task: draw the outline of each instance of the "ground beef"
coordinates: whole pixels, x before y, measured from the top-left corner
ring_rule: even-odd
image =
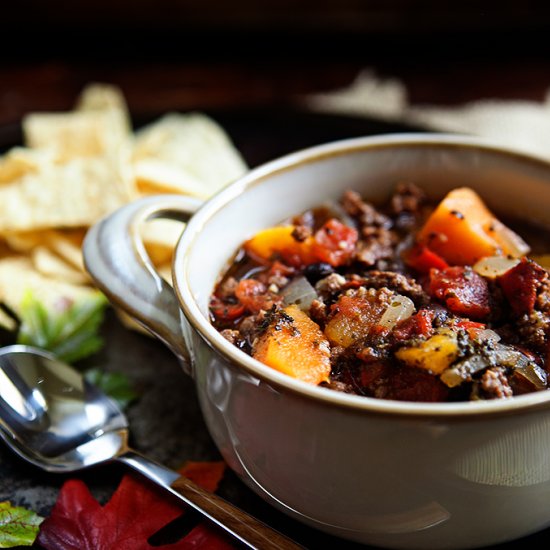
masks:
[[[274,273],[276,274],[270,275],[268,276],[266,281],[267,283],[268,288],[272,286],[270,285],[275,285],[279,290],[288,284],[290,280],[288,277],[278,273]]]
[[[239,282],[233,277],[229,277],[223,281],[218,287],[217,292],[218,297],[222,299],[226,299],[230,297],[235,295],[235,290]]]
[[[505,369],[501,367],[495,367],[486,370],[481,378],[480,384],[480,388],[485,399],[492,399],[497,398],[512,397],[513,393],[505,373]]]
[[[330,389],[346,393],[352,394],[356,393],[351,385],[340,381],[334,380],[322,384],[322,386]]]
[[[348,191],[343,195],[342,204],[347,214],[356,220],[361,237],[353,259],[366,267],[376,266],[380,262],[394,261],[396,247],[399,242],[399,236],[391,229],[394,225],[394,221],[370,204],[363,201],[357,192]],[[412,208],[410,213],[418,208],[419,200],[419,192],[414,190],[410,187],[402,186],[401,199],[396,199],[396,204],[401,202],[402,212],[404,208]]]
[[[312,302],[309,310],[309,314],[312,320],[313,320],[323,328],[326,322],[327,316],[327,308],[324,302],[317,299]]]
[[[388,306],[395,294],[394,292],[386,287],[382,287],[378,289],[372,288],[371,287],[367,288],[366,285],[363,285],[356,289],[347,289],[344,293],[348,296],[356,297],[366,299],[371,303],[371,307],[376,309],[385,310]]]
[[[515,330],[517,331],[518,341],[523,343],[524,346],[531,347],[542,352],[547,348],[547,337],[550,326],[550,319],[548,315],[535,309],[532,313],[522,315],[515,323]]]
[[[539,287],[535,305],[535,309],[543,313],[548,316],[550,316],[550,281],[547,273],[545,278],[541,282]]]
[[[420,212],[421,206],[425,203],[426,197],[424,192],[418,187],[412,183],[408,182],[400,182],[397,186],[391,201],[391,210],[393,214],[397,216],[404,213],[416,215]]]
[[[261,320],[259,319],[259,315],[252,315],[244,318],[241,322],[239,326],[239,330],[242,337],[251,347],[258,334],[260,333],[261,321],[263,321],[264,315],[261,315]]]
[[[351,190],[349,190],[344,193],[342,200],[342,205],[347,214],[354,218],[358,223],[361,228],[373,226],[383,228],[389,228],[393,225],[391,219],[378,211],[375,207],[370,204],[363,201],[358,193]]]
[[[542,353],[546,352],[548,345],[548,337],[550,333],[550,282],[546,273],[538,285],[537,294],[533,310],[528,313],[525,313],[515,320],[515,328],[519,341],[523,346],[530,347]]]
[[[315,224],[315,215],[313,211],[309,210],[293,217],[292,220],[292,224],[296,226],[303,226],[307,227],[313,231]]]
[[[385,287],[397,293],[408,297],[414,302],[417,307],[421,307],[429,303],[430,299],[428,295],[418,283],[411,277],[391,271],[380,271],[375,270],[366,272],[360,280],[365,287],[376,288],[380,288]]]
[[[347,282],[345,278],[341,275],[337,273],[333,273],[317,282],[315,286],[315,289],[319,296],[325,301],[330,299],[341,290]]]
[[[299,242],[303,242],[309,237],[312,235],[312,231],[309,226],[303,225],[297,225],[292,232],[292,236],[295,240]]]
[[[360,360],[366,364],[370,364],[379,361],[381,357],[381,353],[379,349],[376,349],[371,346],[362,347],[362,348],[354,354]]]
[[[220,332],[222,336],[232,344],[237,345],[238,342],[241,335],[241,334],[238,330],[230,329],[225,329]]]
[[[331,362],[334,366],[338,362],[340,358],[346,351],[344,347],[336,345],[332,345],[331,348]]]
[[[504,319],[508,314],[509,306],[504,296],[502,289],[496,280],[487,280],[487,286],[489,293],[489,302],[490,312],[488,318],[491,321],[497,321]]]
[[[354,257],[355,260],[364,266],[369,267],[374,266],[380,260],[391,259],[394,255],[394,250],[398,240],[396,234],[392,231],[382,227],[371,227],[362,229],[362,240],[358,243]]]

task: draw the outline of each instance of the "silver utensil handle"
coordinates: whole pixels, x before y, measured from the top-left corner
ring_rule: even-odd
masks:
[[[245,512],[229,503],[220,497],[206,491],[188,479],[134,451],[130,450],[116,459],[136,470],[149,479],[165,489],[194,509],[249,548],[256,550],[289,550],[303,548],[291,540]]]

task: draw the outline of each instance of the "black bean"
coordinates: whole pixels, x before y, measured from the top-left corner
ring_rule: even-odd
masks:
[[[317,281],[326,277],[334,272],[334,268],[329,264],[325,262],[320,262],[316,263],[310,264],[304,269],[304,275],[311,284],[315,284]]]

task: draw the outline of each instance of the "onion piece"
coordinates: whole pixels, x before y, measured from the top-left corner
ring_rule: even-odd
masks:
[[[522,352],[507,345],[497,343],[494,347],[494,357],[495,361],[498,365],[516,369],[522,369],[528,366],[532,361]]]
[[[523,376],[529,380],[531,384],[538,388],[540,384],[536,380],[537,377],[542,380],[542,376],[536,367],[526,355],[510,346],[494,342],[492,350],[483,355],[481,354],[473,355],[462,360],[443,372],[440,378],[448,387],[455,387],[463,383],[472,381],[473,377],[485,369],[490,367],[499,366],[511,369],[515,372],[525,371]]]
[[[409,298],[405,296],[397,294],[391,298],[391,302],[383,314],[378,324],[380,326],[387,330],[391,330],[397,323],[410,317],[414,313],[415,309],[413,301]]]
[[[297,305],[302,311],[308,311],[313,301],[318,299],[318,295],[314,288],[305,277],[299,277],[293,281],[280,293],[283,298],[283,303],[285,306],[293,304]]]
[[[481,342],[487,341],[498,342],[502,339],[497,333],[490,329],[482,329],[475,334],[474,340]]]
[[[498,220],[494,219],[491,223],[491,231],[495,233],[498,237],[498,242],[502,243],[506,253],[516,258],[519,258],[526,255],[530,252],[530,247],[520,236]]]
[[[499,277],[518,264],[520,260],[516,258],[511,258],[500,256],[490,256],[481,259],[473,266],[473,270],[481,276],[492,279]]]
[[[539,391],[546,390],[548,385],[548,377],[546,372],[540,367],[534,363],[531,363],[522,368],[518,368],[514,370],[514,378],[522,383],[522,385],[527,385],[530,391]]]
[[[468,382],[472,380],[472,376],[484,369],[493,365],[490,359],[481,355],[474,355],[457,363],[443,372],[440,377],[441,381],[451,388],[458,386],[464,382]]]

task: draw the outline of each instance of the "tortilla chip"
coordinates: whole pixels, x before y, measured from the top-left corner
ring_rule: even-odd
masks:
[[[221,127],[202,114],[172,114],[145,128],[134,139],[128,108],[121,90],[111,85],[92,84],[82,91],[73,111],[62,113],[34,113],[24,117],[23,128],[26,147],[14,148],[0,159],[0,300],[17,313],[24,295],[29,290],[50,309],[91,292],[88,275],[84,268],[81,248],[86,229],[104,216],[142,195],[177,192],[205,199],[248,169]],[[141,231],[144,245],[159,273],[171,284],[171,262],[174,249],[184,226],[182,222],[160,219],[145,223]],[[135,329],[138,325],[125,315],[125,324]],[[0,308],[0,326],[6,323]]]
[[[18,231],[11,231],[5,232],[2,236],[11,250],[22,253],[28,253],[38,246],[46,246],[70,264],[79,269],[84,270],[81,248],[86,231],[83,227],[74,229],[62,230]]]
[[[43,275],[62,281],[69,283],[83,285],[88,284],[92,281],[87,273],[79,270],[67,263],[49,249],[43,246],[36,246],[31,253],[31,259],[36,270]]]
[[[58,162],[65,162],[78,157],[95,157],[101,155],[116,155],[119,149],[128,145],[131,138],[131,124],[127,106],[120,90],[113,86],[96,84],[85,87],[77,103],[77,110],[64,113],[33,113],[26,116],[23,121],[23,130],[26,143],[30,148],[52,150]]]
[[[39,171],[41,166],[45,163],[52,161],[52,156],[46,152],[32,150],[20,147],[17,147],[10,150],[7,154],[0,158],[0,184],[7,183],[21,178],[28,173],[33,173]]]
[[[128,188],[123,174],[117,165],[104,159],[92,157],[76,159],[64,165],[51,164],[43,166],[39,172],[26,174],[21,178],[0,186],[0,232],[32,230],[59,227],[76,227],[92,225],[100,218],[135,198]]]
[[[83,273],[87,273],[84,264],[82,252],[82,244],[86,233],[86,229],[78,228],[77,229],[60,231],[49,231],[46,241],[48,247],[70,265]]]
[[[144,195],[157,194],[168,194],[172,193],[189,195],[204,199],[208,198],[209,194],[202,182],[185,171],[160,160],[152,159],[137,161],[134,165],[137,189]]]
[[[4,232],[3,237],[8,245],[14,252],[25,253],[32,251],[37,246],[44,244],[44,237],[42,232],[38,231],[30,231],[28,232]]]
[[[51,150],[58,162],[65,162],[78,157],[94,157],[99,155],[112,154],[129,138],[125,120],[122,115],[109,112],[80,111],[68,113],[35,113],[26,116],[23,121],[23,127],[26,144],[31,148]]]
[[[239,153],[233,146],[228,136],[218,124],[205,115],[196,113],[187,115],[169,114],[138,132],[133,149],[133,165],[138,189],[157,189],[161,192],[176,192],[195,196],[206,199],[229,183],[246,172],[247,166]]]
[[[0,235],[0,258],[13,256],[18,254],[16,254],[16,253]]]
[[[178,221],[169,219],[154,219],[145,223],[141,228],[141,236],[148,254],[151,260],[155,266],[169,262],[170,264],[175,247],[184,228],[184,224]]]
[[[23,129],[25,141],[28,147],[38,149],[53,149],[59,162],[82,156],[94,156],[113,153],[119,146],[131,138],[131,125],[128,109],[123,94],[118,87],[102,84],[93,84],[86,87],[79,97],[75,111],[60,113],[32,113],[23,118]]]
[[[91,287],[80,285],[74,285],[45,276],[36,271],[31,260],[26,257],[17,257],[0,259],[0,302],[4,303],[18,315],[25,294],[30,290],[37,300],[41,301],[48,310],[56,312],[68,302],[89,297],[99,292]]]
[[[114,111],[124,114],[127,124],[128,131],[131,126],[129,122],[130,118],[127,104],[121,89],[114,85],[98,83],[93,83],[86,86],[80,95],[76,103],[76,110],[81,111]]]

